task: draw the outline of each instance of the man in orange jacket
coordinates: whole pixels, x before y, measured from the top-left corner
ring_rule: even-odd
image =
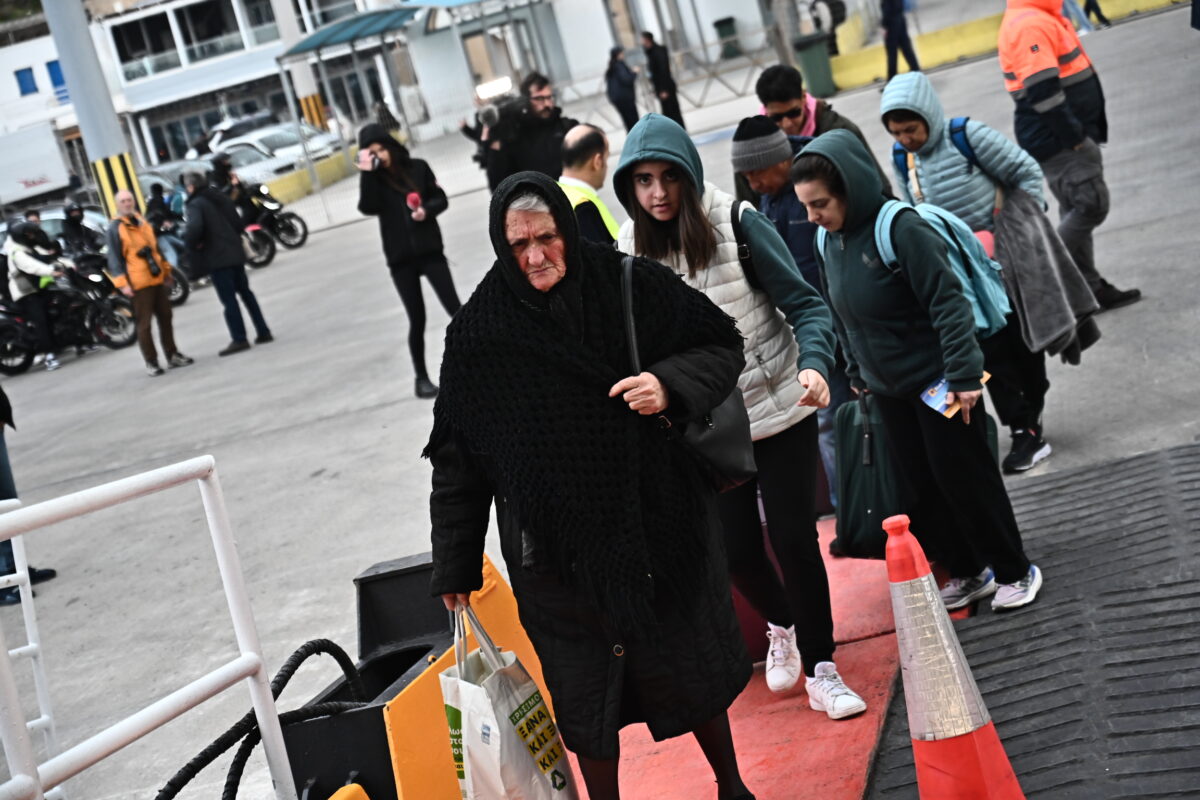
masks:
[[[1108,141],[1105,102],[1099,79],[1071,24],[1061,14],[1062,0],[1008,0],[999,35],[999,59],[1006,87],[1016,104],[1014,124],[1017,142],[1038,161],[1060,206],[1060,235],[1103,309],[1112,309],[1135,302],[1142,296],[1138,289],[1120,290],[1105,280],[1096,269],[1092,233],[1105,219],[1109,210],[1109,193],[1104,178],[1100,144]]]
[[[135,209],[135,199],[131,192],[123,190],[116,194],[115,199],[119,216],[112,222],[107,233],[109,271],[113,276],[114,284],[128,297],[132,298],[139,345],[143,355],[147,372],[152,377],[161,376],[164,371],[159,365],[151,331],[151,317],[157,317],[160,337],[169,368],[191,365],[194,360],[178,351],[174,341],[169,289],[173,281],[170,264],[161,253],[152,227]]]

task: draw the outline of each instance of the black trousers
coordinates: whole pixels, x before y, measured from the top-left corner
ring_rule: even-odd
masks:
[[[417,378],[428,378],[425,360],[424,334],[426,325],[426,311],[420,281],[422,274],[429,281],[446,312],[453,316],[461,306],[446,259],[442,253],[389,265],[391,276],[409,318],[408,344]]]
[[[873,394],[884,424],[887,442],[904,489],[905,503],[914,533],[932,557],[944,563],[952,577],[972,577],[991,564],[998,582],[1015,583],[1027,574],[1030,564],[1024,553],[1019,529],[997,464],[988,445],[983,401],[974,407],[970,425],[963,424],[961,412],[950,420],[930,409],[918,397],[896,398]]]
[[[818,415],[812,414],[785,431],[753,443],[758,472],[757,479],[718,496],[718,510],[724,530],[731,582],[760,614],[771,623],[785,628],[795,624],[797,643],[806,676],[812,676],[816,663],[832,660],[835,648],[828,579],[818,540],[814,511],[818,454]],[[766,554],[758,503],[760,489],[768,534],[783,580]]]
[[[1084,7],[1085,16],[1095,16],[1097,22],[1103,25],[1108,25],[1112,23],[1104,16],[1100,6],[1099,0],[1086,0]]]
[[[661,113],[665,116],[673,120],[686,129],[678,99],[677,92],[673,90],[668,93],[666,98],[660,98],[661,108]]]
[[[887,62],[888,81],[898,73],[898,53],[902,53],[910,71],[920,71],[919,64],[910,38],[906,26],[893,36],[890,30],[885,36],[885,46]]]
[[[55,349],[52,330],[49,321],[47,311],[47,298],[43,292],[37,291],[19,298],[14,304],[19,311],[31,322],[36,340],[37,352],[43,354],[53,353]]]
[[[631,98],[624,99],[619,102],[610,100],[610,101],[619,113],[628,133],[640,119],[635,100]]]
[[[270,336],[271,332],[255,296],[249,285],[247,271],[244,265],[220,268],[212,270],[211,275],[212,284],[222,305],[226,324],[233,342],[247,342],[247,334],[239,303],[240,298],[250,316],[258,337]]]
[[[1032,353],[1021,336],[1019,321],[1015,314],[1009,314],[1007,325],[991,337],[981,340],[980,344],[984,357],[984,367],[992,376],[987,385],[987,389],[1001,423],[1012,428],[1041,430],[1041,418],[1045,403],[1045,397],[1050,385],[1047,376],[1044,353]]]

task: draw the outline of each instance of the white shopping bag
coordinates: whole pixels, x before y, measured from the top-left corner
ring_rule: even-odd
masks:
[[[539,689],[512,652],[500,652],[479,623],[472,608],[455,612],[455,666],[447,669],[439,676],[450,730],[451,744],[463,800],[578,800],[572,772],[554,722]],[[464,614],[480,647],[466,654]]]

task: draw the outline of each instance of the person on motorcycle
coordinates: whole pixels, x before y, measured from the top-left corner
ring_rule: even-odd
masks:
[[[9,291],[15,306],[31,323],[36,339],[37,352],[45,355],[45,364],[48,371],[57,370],[61,365],[56,356],[53,333],[47,314],[47,287],[53,284],[53,279],[62,274],[63,265],[56,256],[56,249],[46,233],[34,222],[20,221],[9,225],[6,247],[9,267]]]
[[[169,289],[173,281],[170,264],[163,255],[152,227],[135,209],[134,195],[127,190],[120,190],[115,197],[118,213],[107,231],[109,273],[113,275],[113,282],[126,297],[132,298],[139,345],[144,358],[147,373],[153,377],[162,375],[164,371],[159,365],[151,331],[151,317],[157,318],[160,337],[169,368],[191,365],[194,360],[179,352],[174,341]]]
[[[81,253],[93,253],[98,252],[103,244],[103,239],[99,234],[84,225],[84,214],[82,206],[78,203],[72,202],[64,208],[64,220],[61,237],[66,252],[70,254]]]
[[[146,219],[153,227],[161,251],[171,265],[173,269],[180,269],[180,256],[184,251],[184,244],[178,233],[184,215],[173,211],[164,195],[164,187],[159,183],[153,183],[150,188],[150,195],[146,204]]]
[[[225,152],[219,152],[212,158],[211,163],[213,168],[209,176],[211,184],[224,193],[233,201],[241,219],[243,228],[256,220],[257,214],[257,209],[253,201],[253,186],[243,183],[237,174],[233,172],[231,156]]]

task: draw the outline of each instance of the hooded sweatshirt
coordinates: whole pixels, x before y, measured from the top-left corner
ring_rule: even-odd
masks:
[[[796,379],[799,370],[814,369],[827,379],[833,367],[834,336],[829,311],[817,290],[804,279],[790,251],[770,220],[749,206],[740,217],[761,291],[750,286],[739,261],[731,219],[738,207],[734,198],[704,180],[703,165],[694,144],[682,127],[664,116],[651,113],[642,118],[628,134],[613,181],[616,196],[630,213],[637,202],[631,189],[632,168],[641,161],[667,161],[677,166],[701,195],[701,204],[715,230],[718,246],[714,260],[691,274],[681,252],[663,261],[689,285],[703,292],[736,321],[744,340],[746,364],[739,379],[755,440],[767,438],[792,426],[816,409],[795,406],[803,392]],[[635,254],[633,219],[623,223],[618,238],[618,250]]]
[[[364,148],[376,143],[383,145],[390,154],[395,169],[389,170],[381,165],[379,169],[360,173],[360,196],[358,208],[362,214],[378,216],[385,255],[390,269],[401,269],[418,259],[442,256],[443,243],[436,217],[448,208],[448,200],[427,162],[411,157],[408,150],[381,125],[372,123],[364,126],[359,135],[359,147]],[[412,219],[412,210],[407,203],[408,194],[418,193],[427,216],[420,223]]]
[[[901,197],[911,203],[926,202],[949,211],[959,217],[974,231],[992,231],[997,184],[1006,189],[1020,188],[1039,201],[1043,201],[1043,174],[1034,158],[999,132],[981,122],[969,120],[964,131],[980,167],[974,167],[952,142],[950,135],[950,120],[945,117],[942,106],[931,82],[924,73],[912,72],[899,75],[888,82],[881,99],[881,116],[899,109],[919,114],[928,127],[929,137],[919,150],[912,154],[915,176],[908,170],[900,171],[891,160]]]
[[[874,222],[885,200],[871,155],[853,135],[844,131],[833,131],[814,140],[802,153],[819,155],[834,164],[846,188],[846,217],[842,230],[830,233],[823,260],[827,292],[848,364],[847,372],[854,386],[892,397],[914,399],[929,384],[944,374],[952,391],[980,390],[984,359],[976,340],[973,311],[947,259],[945,241],[912,210],[897,215],[891,235],[899,263],[898,273],[883,265],[874,242]]]

